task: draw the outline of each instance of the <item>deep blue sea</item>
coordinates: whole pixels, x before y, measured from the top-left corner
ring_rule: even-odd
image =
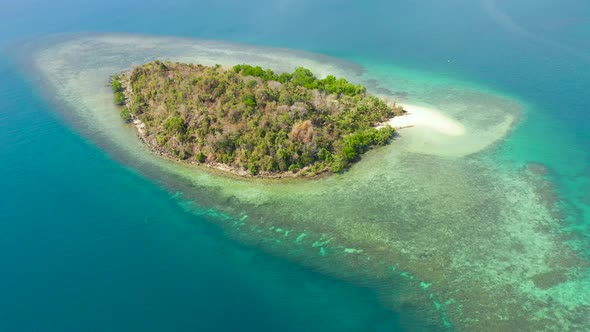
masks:
[[[583,234],[590,232],[590,2],[584,0],[414,1],[214,1],[72,1],[0,0],[0,209],[0,331],[414,331],[422,328],[411,307],[395,312],[383,305],[375,291],[327,276],[231,240],[213,224],[183,210],[168,191],[116,161],[75,130],[45,100],[33,82],[22,73],[10,51],[22,42],[58,32],[125,32],[202,38],[299,49],[364,62],[386,63],[483,84],[527,103],[525,119],[497,153],[511,162],[544,164],[551,172],[568,225]]]

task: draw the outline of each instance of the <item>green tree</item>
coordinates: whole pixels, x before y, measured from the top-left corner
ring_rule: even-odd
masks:
[[[115,92],[114,97],[115,103],[119,105],[123,105],[125,102],[125,94],[124,96],[123,92],[117,91],[119,92]]]
[[[185,128],[185,124],[183,119],[181,117],[177,116],[171,116],[164,124],[164,128],[168,130],[168,132],[175,134],[178,133],[184,133]]]
[[[255,96],[252,94],[248,93],[242,97],[242,100],[247,107],[253,108],[257,105]]]
[[[121,82],[117,79],[113,79],[111,83],[111,87],[113,92],[118,92],[123,90]]]
[[[199,152],[196,156],[196,160],[200,163],[202,163],[206,160],[206,156],[203,152]]]
[[[317,88],[317,79],[309,69],[302,67],[297,67],[291,76],[291,82],[296,85],[303,86],[309,89]]]
[[[131,115],[128,108],[127,107],[123,107],[120,112],[120,116],[125,122],[129,122],[127,121],[131,120]]]

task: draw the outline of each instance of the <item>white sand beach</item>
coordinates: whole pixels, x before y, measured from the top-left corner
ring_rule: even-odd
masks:
[[[477,116],[488,116],[490,109],[472,106],[468,108],[463,105],[451,104],[444,104],[435,107],[427,104],[423,105],[400,103],[408,113],[395,117],[376,127],[378,128],[388,124],[395,128],[400,130],[400,138],[397,143],[398,148],[402,148],[417,153],[444,156],[460,157],[478,152],[505,136],[509,131],[517,118],[513,115],[506,115],[495,118],[489,116],[487,121],[472,121]]]
[[[465,127],[457,121],[445,115],[440,111],[434,108],[427,107],[410,104],[400,104],[407,112],[407,114],[394,117],[387,122],[377,127],[378,128],[388,124],[397,129],[412,127],[423,127],[431,129],[439,133],[451,136],[461,136],[465,134]]]

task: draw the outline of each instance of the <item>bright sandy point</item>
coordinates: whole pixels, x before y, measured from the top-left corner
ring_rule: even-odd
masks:
[[[439,133],[451,136],[461,136],[465,134],[465,129],[463,125],[457,121],[445,115],[436,109],[427,107],[408,104],[399,104],[408,112],[404,115],[395,117],[386,122],[386,123],[395,128],[399,129],[418,126],[429,128]]]
[[[413,103],[400,103],[408,113],[404,115],[397,116],[382,124],[378,128],[388,124],[399,130],[400,136],[397,143],[402,148],[416,153],[455,157],[459,157],[476,153],[482,150],[505,137],[516,120],[516,116],[509,114],[503,114],[494,110],[483,107],[471,108],[465,105],[449,104],[440,106],[420,105]]]

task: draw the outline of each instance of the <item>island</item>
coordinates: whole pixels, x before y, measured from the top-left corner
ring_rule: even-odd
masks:
[[[276,73],[269,69],[243,64],[227,68],[220,65],[210,66],[156,60],[112,76],[111,82],[115,103],[121,106],[120,115],[124,121],[134,123],[142,140],[155,152],[176,160],[205,165],[243,176],[274,177],[308,177],[344,171],[371,148],[388,144],[395,135],[395,129],[386,122],[405,112],[403,107],[368,94],[365,87],[331,75],[319,79],[308,69],[300,67],[289,73]]]

